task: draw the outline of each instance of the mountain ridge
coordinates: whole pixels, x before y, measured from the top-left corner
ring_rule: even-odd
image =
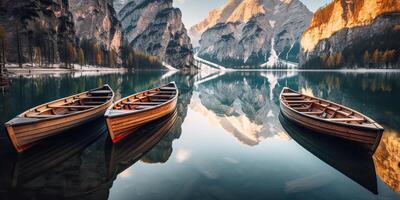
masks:
[[[400,62],[395,59],[400,55],[399,43],[400,35],[400,28],[399,24],[400,18],[400,2],[395,0],[373,0],[369,1],[363,0],[349,0],[345,1],[335,0],[333,2],[318,10],[314,15],[309,27],[305,31],[302,36],[301,45],[300,66],[307,68],[314,68],[318,67],[323,68],[341,68],[345,67],[356,68],[360,67],[369,68],[379,68],[396,67]]]
[[[253,0],[237,1],[231,0],[223,7],[209,13],[220,14],[228,10],[230,13],[225,12],[223,17],[219,15],[215,16],[211,15],[199,24],[192,27],[190,36],[195,37],[201,34],[199,56],[206,59],[221,65],[227,65],[227,67],[236,67],[240,68],[248,66],[260,67],[261,64],[271,60],[270,66],[277,65],[277,56],[284,58],[290,61],[298,61],[299,45],[299,38],[311,19],[312,14],[303,3],[297,0]],[[199,29],[209,27],[201,33],[194,33]]]

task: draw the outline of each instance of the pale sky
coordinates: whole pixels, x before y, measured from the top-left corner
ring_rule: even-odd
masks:
[[[223,6],[228,0],[174,0],[174,6],[180,8],[183,14],[183,21],[187,29],[201,21],[207,17],[209,11],[216,8]],[[325,5],[332,0],[300,0],[313,12],[320,7]]]

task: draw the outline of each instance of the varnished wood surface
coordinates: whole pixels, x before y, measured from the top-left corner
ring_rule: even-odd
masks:
[[[167,115],[175,109],[177,104],[178,91],[174,81],[166,85],[131,95],[116,102],[108,109],[105,115],[106,121],[110,136],[113,142],[116,142],[136,130],[140,126]]]
[[[54,135],[83,124],[102,116],[113,101],[114,93],[108,85],[103,86],[86,92],[64,98],[41,105],[26,111],[5,124],[6,129],[11,141],[18,152],[22,152],[41,140]]]
[[[364,144],[373,153],[379,144],[380,139],[384,130],[382,126],[366,116],[356,111],[341,105],[332,102],[302,94],[288,88],[284,88],[281,93],[280,98],[280,107],[283,115],[289,119],[301,125],[317,132],[331,135],[345,139],[358,142]]]
[[[106,154],[106,163],[108,163],[108,173],[110,178],[116,178],[117,175],[125,170],[135,163],[147,152],[155,145],[169,132],[176,122],[177,118],[177,112],[176,110],[171,113],[161,118],[147,124],[143,125],[140,129],[115,143],[108,140],[108,146]]]

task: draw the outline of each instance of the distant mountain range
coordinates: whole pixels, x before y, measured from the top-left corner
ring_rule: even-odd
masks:
[[[307,27],[312,17],[312,13],[298,0],[230,0],[224,7],[211,11],[208,17],[200,23],[192,27],[189,32],[194,41],[199,40],[200,49],[198,56],[228,67],[236,67],[241,68],[245,65],[258,67],[262,64],[270,61],[269,67],[275,64],[278,57],[292,61],[298,61],[300,35]]]
[[[195,68],[192,43],[198,48],[197,55],[201,58],[229,68],[256,68],[275,67],[284,60],[298,63],[301,68],[397,68],[400,64],[400,0],[334,0],[313,14],[298,0],[229,0],[227,4],[210,12],[207,18],[187,31],[182,21],[182,12],[173,6],[173,0],[1,0],[0,5],[0,42],[4,40],[4,56],[7,63],[34,63],[47,66],[64,62],[67,67],[74,63],[80,63],[101,66],[133,65],[137,68],[142,66],[138,59],[149,60],[150,65],[156,63],[181,69]]]
[[[193,41],[194,45],[199,46],[198,56],[223,66],[234,68],[246,68],[250,66],[262,68],[259,66],[272,67],[277,65],[277,58],[299,63],[300,68],[366,68],[370,67],[377,68],[393,68],[400,65],[400,30],[399,9],[400,1],[392,0],[336,0],[312,14],[299,0],[230,0],[227,4],[210,12],[206,19],[190,28],[189,34]]]

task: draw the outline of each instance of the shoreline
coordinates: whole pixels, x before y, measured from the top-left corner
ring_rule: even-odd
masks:
[[[72,69],[62,68],[57,65],[54,65],[54,67],[35,67],[37,66],[31,67],[23,66],[23,68],[19,68],[18,66],[12,65],[6,65],[5,70],[11,75],[28,75],[47,74],[51,74],[72,73],[87,73],[85,72],[94,73],[114,73],[127,72],[128,70],[129,69],[119,67],[119,68],[98,67],[90,66],[84,66],[82,67],[74,65]]]

